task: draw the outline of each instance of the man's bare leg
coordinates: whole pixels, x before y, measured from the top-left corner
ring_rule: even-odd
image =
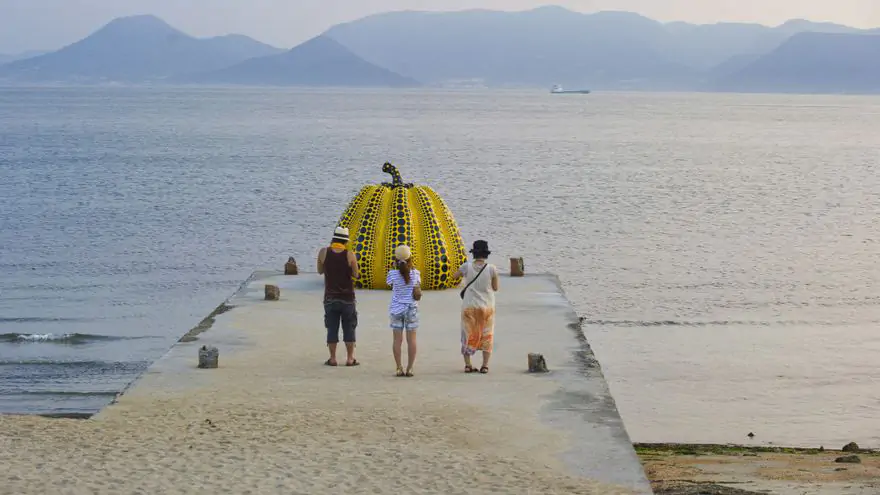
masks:
[[[346,342],[345,344],[347,356],[346,364],[350,366],[356,361],[354,356],[355,342]]]
[[[337,343],[328,343],[328,347],[330,355],[329,362],[329,364],[333,365],[337,365],[337,360],[336,356],[337,350]]]

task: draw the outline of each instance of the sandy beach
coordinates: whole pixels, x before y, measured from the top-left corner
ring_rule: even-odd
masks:
[[[195,370],[197,343],[181,344],[192,358],[185,369],[174,371],[171,363],[150,371],[113,405],[89,421],[0,415],[0,493],[329,493],[333,492],[388,493],[632,494],[632,487],[614,486],[573,474],[559,455],[574,446],[565,431],[540,421],[536,398],[556,392],[557,382],[523,373],[523,359],[496,360],[489,375],[470,375],[460,372],[455,313],[449,329],[424,329],[415,378],[394,378],[385,313],[360,311],[359,367],[327,367],[323,332],[315,315],[321,303],[317,293],[287,293],[280,302],[245,305],[220,316],[228,339],[238,339],[236,345],[222,346],[219,369]],[[428,322],[432,298],[457,298],[457,294],[427,294],[422,304]],[[317,325],[296,324],[297,317],[316,321]]]
[[[392,379],[358,370],[336,369],[332,380],[313,376],[314,386],[282,382],[269,386],[253,386],[258,375],[229,371],[215,375],[225,386],[182,397],[129,401],[109,417],[99,420],[77,420],[0,417],[0,462],[5,467],[0,477],[1,493],[149,493],[236,492],[328,493],[332,491],[368,493],[546,493],[621,494],[633,492],[566,476],[553,457],[553,444],[564,440],[551,432],[536,432],[513,413],[496,414],[463,402],[429,398],[440,387],[424,385],[425,380],[378,388],[373,383]]]

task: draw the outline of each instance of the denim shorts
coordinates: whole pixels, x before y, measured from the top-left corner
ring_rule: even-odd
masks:
[[[324,318],[327,331],[327,344],[339,343],[339,329],[341,323],[343,334],[343,341],[347,343],[354,343],[356,340],[355,334],[358,318],[355,302],[342,301],[338,300],[329,300],[324,303],[325,314]]]
[[[399,314],[390,314],[390,326],[395,331],[408,331],[408,332],[417,330],[419,325],[419,320],[418,305],[411,305],[403,312]]]

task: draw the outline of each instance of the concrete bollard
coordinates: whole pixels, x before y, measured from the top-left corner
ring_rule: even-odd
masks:
[[[298,275],[298,268],[294,257],[289,257],[288,261],[285,263],[284,270],[285,275]]]
[[[522,257],[514,258],[513,256],[510,260],[510,275],[513,277],[524,277],[524,262]]]
[[[540,354],[532,353],[528,353],[528,369],[530,373],[543,373],[549,371],[546,364],[545,358]]]
[[[211,368],[218,368],[219,350],[215,347],[202,346],[199,350],[198,357],[198,368],[206,369]]]
[[[265,300],[276,301],[280,299],[280,288],[274,285],[265,285]]]

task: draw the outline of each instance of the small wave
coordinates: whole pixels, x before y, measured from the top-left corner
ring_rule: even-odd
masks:
[[[85,322],[92,321],[95,319],[87,318],[52,317],[0,317],[0,323],[43,323],[72,322]]]
[[[127,337],[77,333],[55,334],[50,333],[42,334],[35,334],[8,333],[4,334],[0,334],[0,343],[55,343],[71,345],[76,345],[109,341],[161,338],[153,336]]]
[[[650,321],[632,320],[591,320],[582,317],[580,320],[582,324],[587,325],[607,326],[630,327],[649,327],[672,326],[691,326],[695,327],[712,326],[729,326],[733,325],[756,326],[765,326],[795,324],[803,324],[808,322],[779,322],[757,321],[735,321],[731,320],[717,321],[687,321],[665,320]]]
[[[64,367],[104,367],[115,364],[126,365],[130,364],[125,362],[121,363],[117,363],[93,360],[89,361],[61,361],[38,359],[25,359],[21,360],[0,360],[0,366],[41,366]],[[133,362],[137,363],[141,362]]]
[[[120,393],[117,391],[17,391],[9,393],[10,395],[29,396],[60,397],[67,397],[71,398],[80,397],[114,397]]]
[[[758,321],[736,320],[695,321],[673,320],[592,320],[580,316],[580,324],[587,325],[621,327],[657,327],[670,326],[693,327],[740,326],[776,327],[781,326],[836,326],[858,324],[876,324],[880,322],[876,321],[853,322],[792,320],[770,321],[762,320]]]

